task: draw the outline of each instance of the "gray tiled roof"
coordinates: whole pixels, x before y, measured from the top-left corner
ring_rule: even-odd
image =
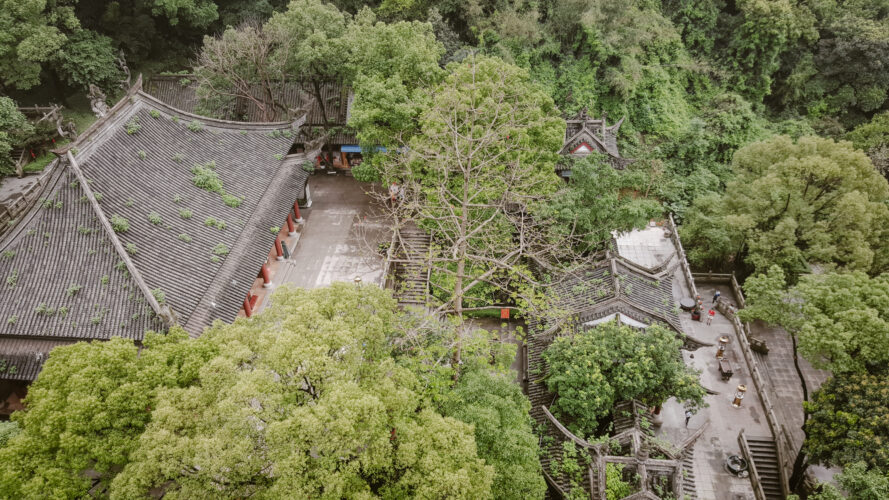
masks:
[[[30,381],[35,379],[40,371],[50,351],[54,348],[61,345],[70,345],[72,341],[35,339],[5,338],[0,340],[2,344],[2,354],[0,354],[0,379],[19,381]]]
[[[349,88],[339,83],[329,82],[321,85],[321,93],[329,123],[337,128],[327,141],[333,144],[358,144],[354,131],[346,126],[349,116],[352,94]],[[194,113],[198,102],[194,75],[157,75],[150,78],[146,87],[148,93],[165,103],[180,110]],[[279,90],[281,102],[289,108],[298,108],[306,103],[312,94],[311,83],[291,83]],[[265,121],[260,109],[252,101],[240,100],[224,113],[227,119],[255,122]],[[303,133],[310,132],[312,127],[319,127],[324,124],[323,115],[318,102],[313,102],[307,113]],[[280,115],[274,119],[284,119]]]
[[[66,149],[77,150],[73,165],[59,164],[42,197],[48,202],[35,204],[12,231],[0,238],[0,267],[0,358],[22,364],[21,353],[9,349],[11,339],[45,339],[69,341],[123,336],[140,342],[145,330],[165,327],[148,304],[152,300],[144,290],[162,290],[179,323],[195,336],[214,320],[233,321],[276,237],[269,228],[283,225],[294,202],[303,196],[308,175],[293,157],[284,158],[296,133],[291,124],[248,124],[198,118],[174,109],[139,91],[132,91],[110,113]],[[195,187],[191,166],[211,163],[226,192],[243,198],[239,207],[227,206],[220,194]],[[116,215],[128,220],[129,230],[114,234],[104,228],[102,221]],[[87,200],[85,190],[75,176],[78,168],[88,182],[89,192],[102,195],[96,208]],[[148,287],[142,290],[125,269],[117,265],[126,259]],[[115,249],[116,242],[138,248],[132,256]],[[139,130],[128,135],[126,124],[138,119]],[[209,217],[226,223],[224,228],[204,224]],[[194,120],[200,121],[201,129],[193,132],[187,125]],[[213,250],[224,245],[228,254],[217,254]],[[160,217],[158,224],[149,220],[149,214]],[[72,284],[80,287],[74,294],[68,291]],[[190,210],[190,217],[183,217],[179,210]],[[15,286],[6,285],[8,276]]]
[[[153,312],[128,274],[115,268],[121,259],[112,247],[100,225],[98,218],[88,203],[82,201],[83,191],[73,177],[64,168],[58,168],[45,193],[46,207],[38,202],[21,223],[0,244],[0,274],[4,281],[0,286],[0,336],[22,336],[32,338],[77,339],[106,339],[116,335],[141,341],[144,330],[162,326],[152,319]],[[7,281],[13,275],[15,284],[11,286]],[[43,309],[53,309],[52,315]]]
[[[592,268],[573,273],[556,283],[549,292],[557,315],[567,314],[567,323],[576,325],[618,313],[643,323],[650,324],[657,322],[669,325],[679,333],[681,325],[674,308],[675,300],[673,296],[672,271],[652,275],[628,265],[621,257],[609,257]],[[548,472],[552,463],[562,461],[561,443],[566,439],[563,433],[548,420],[543,409],[552,405],[555,396],[548,391],[544,378],[548,369],[542,355],[562,330],[559,324],[542,318],[534,318],[529,322],[528,353],[529,381],[527,391],[531,406],[531,415],[550,437],[541,457],[541,464]],[[554,474],[546,478],[564,490],[570,489],[570,482],[565,474]],[[596,488],[585,474],[581,486],[586,492]]]

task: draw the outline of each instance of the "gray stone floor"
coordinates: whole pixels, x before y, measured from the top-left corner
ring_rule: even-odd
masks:
[[[650,226],[640,230],[635,230],[625,233],[615,234],[616,245],[618,254],[627,259],[647,268],[653,268],[663,263],[675,254],[675,248],[671,240],[665,236],[664,228],[656,226]]]
[[[755,337],[765,340],[770,351],[767,355],[755,354],[758,363],[764,370],[764,374],[769,378],[775,394],[773,398],[779,418],[785,423],[785,427],[792,439],[794,446],[798,448],[802,443],[804,436],[802,429],[803,419],[803,393],[798,374],[794,367],[792,341],[789,334],[781,328],[771,327],[761,322],[755,322],[751,327],[751,334]],[[828,371],[816,369],[801,356],[799,362],[810,396],[831,375]]]
[[[738,347],[736,336],[729,320],[717,312],[716,316],[711,325],[697,321],[692,321],[689,313],[683,311],[680,316],[684,332],[703,342],[714,343],[713,347],[704,347],[692,352],[683,352],[686,363],[700,371],[702,386],[718,394],[705,396],[705,401],[708,405],[693,416],[687,429],[684,424],[684,408],[673,399],[663,406],[661,414],[664,421],[658,433],[674,443],[680,443],[703,425],[707,426],[694,448],[694,471],[698,498],[704,500],[723,500],[754,499],[750,480],[738,478],[725,471],[724,462],[729,455],[740,454],[740,448],[737,437],[742,429],[750,436],[770,436],[763,409]],[[730,340],[727,351],[734,365],[734,376],[728,381],[723,381],[718,370],[718,362],[715,356],[717,339],[726,334]],[[692,296],[678,267],[673,282],[681,296]],[[731,405],[738,384],[746,384],[747,392],[740,408],[735,408]],[[705,285],[698,289],[708,307],[714,291]]]
[[[275,277],[276,285],[287,283],[298,287],[309,288],[323,287],[337,281],[352,281],[357,277],[361,278],[363,284],[381,285],[383,277],[384,256],[377,251],[377,244],[390,240],[391,233],[388,224],[376,215],[371,197],[364,193],[372,186],[357,181],[351,177],[318,174],[310,177],[309,183],[313,201],[312,208],[301,211],[305,221],[298,244],[284,264],[280,273]]]

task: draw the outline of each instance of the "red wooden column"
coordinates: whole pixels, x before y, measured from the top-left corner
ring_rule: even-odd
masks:
[[[296,234],[296,230],[292,215],[288,213],[287,219],[288,236],[293,236]]]
[[[275,242],[276,260],[280,261],[284,260],[282,243],[281,242],[280,236],[278,236],[275,240]]]
[[[250,318],[251,317],[253,312],[252,310],[252,306],[250,300],[250,295],[249,292],[243,303],[243,308],[245,312],[245,317]]]
[[[296,218],[296,222],[302,223],[304,221],[303,220],[300,214],[299,206],[298,201],[295,201],[293,207],[294,207],[294,211]]]
[[[261,273],[263,281],[263,288],[271,288],[272,284],[270,276],[270,271],[267,264],[263,263],[261,267]]]

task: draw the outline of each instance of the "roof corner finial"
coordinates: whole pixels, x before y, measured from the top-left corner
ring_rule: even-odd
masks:
[[[588,120],[588,110],[586,106],[585,106],[580,110],[579,117],[580,119],[584,121]]]

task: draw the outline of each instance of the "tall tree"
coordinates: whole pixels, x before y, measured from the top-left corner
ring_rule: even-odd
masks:
[[[12,149],[21,145],[29,134],[33,132],[33,127],[26,118],[17,108],[16,102],[7,97],[0,96],[0,176],[7,175],[14,171],[14,167],[18,159],[12,157]]]
[[[860,125],[846,135],[846,139],[852,141],[856,147],[866,152],[870,158],[875,168],[885,177],[889,178],[889,112],[885,112],[874,116],[871,121]]]
[[[0,33],[4,33],[0,40],[0,83],[7,88],[29,89],[39,84],[41,71],[53,60],[57,52],[63,47],[67,40],[67,35],[79,29],[81,25],[74,13],[74,5],[76,1],[65,0],[48,2],[43,0],[3,0],[0,4]]]
[[[515,371],[508,375],[492,373],[488,370],[475,370],[462,376],[443,405],[443,414],[473,425],[479,456],[496,469],[491,490],[495,499],[543,499],[546,491],[537,450],[537,439],[531,429],[530,404],[515,380]]]
[[[629,170],[617,171],[603,155],[594,154],[578,160],[562,159],[570,163],[571,177],[570,183],[541,210],[561,223],[559,229],[566,234],[576,233],[583,235],[586,248],[592,251],[602,250],[612,238],[612,231],[625,231],[646,226],[653,219],[663,215],[664,209],[656,199],[647,197],[647,177],[644,172],[636,170],[631,166]]]
[[[839,485],[839,489],[832,484],[822,484],[820,492],[808,496],[808,500],[880,500],[889,497],[889,475],[875,470],[868,470],[866,464],[860,462],[847,465],[843,468],[843,472],[834,476]],[[796,500],[795,496],[788,500]]]
[[[889,409],[885,404],[889,389],[889,381],[884,370],[874,374],[857,374],[835,375],[827,380],[814,394],[811,401],[806,403],[806,409],[810,416],[805,425],[806,439],[803,448],[812,463],[820,463],[831,466],[842,466],[863,461],[867,466],[885,474],[889,473]]]
[[[187,333],[178,329],[166,335],[150,334],[146,336],[143,352],[129,340],[116,338],[106,342],[80,343],[55,349],[37,379],[30,387],[25,403],[27,411],[14,413],[13,419],[22,429],[0,451],[0,496],[7,498],[85,497],[96,483],[98,492],[105,490],[121,468],[129,462],[138,445],[139,437],[151,419],[160,394],[166,389],[190,385],[196,381],[199,369],[212,353],[212,346],[187,341]]]
[[[776,265],[767,274],[751,277],[744,285],[749,298],[749,306],[739,312],[744,320],[760,319],[783,327],[798,338],[800,352],[816,367],[830,370],[833,374],[873,372],[889,362],[889,352],[885,348],[889,339],[889,274],[871,278],[861,272],[808,275],[802,276],[798,283],[785,292],[783,273]]]
[[[769,140],[748,145],[735,154],[732,167],[737,177],[728,184],[725,194],[705,196],[697,200],[683,227],[683,238],[689,245],[689,259],[698,266],[721,267],[731,262],[745,270],[763,271],[773,264],[779,264],[791,278],[806,269],[809,263],[877,273],[889,269],[889,247],[884,243],[889,222],[889,185],[874,169],[866,155],[854,149],[850,143],[807,136],[795,141],[783,135]]]
[[[25,402],[27,410],[13,416],[22,429],[0,448],[0,498],[84,497],[95,493],[113,498],[136,498],[159,494],[171,497],[203,497],[211,490],[216,497],[310,498],[407,497],[490,498],[494,472],[528,481],[534,470],[510,471],[518,457],[487,465],[477,449],[472,423],[478,422],[480,432],[504,432],[525,455],[537,455],[527,422],[508,417],[524,413],[521,395],[503,403],[503,428],[492,429],[475,414],[443,416],[431,405],[430,388],[422,383],[417,365],[392,356],[396,338],[404,338],[402,327],[412,324],[386,290],[341,283],[314,291],[282,289],[273,297],[273,306],[252,318],[213,326],[196,340],[177,329],[166,336],[150,334],[141,350],[125,339],[55,349]],[[473,396],[461,393],[458,397],[469,401]]]
[[[220,347],[217,355],[200,369],[197,385],[161,393],[153,419],[141,437],[139,449],[112,485],[112,498],[137,498],[157,489],[172,496],[195,497],[210,491],[221,497],[239,498],[255,495],[277,498],[429,497],[442,495],[457,498],[489,497],[493,470],[478,457],[470,425],[444,417],[425,406],[414,375],[391,359],[389,337],[399,316],[395,302],[384,289],[340,283],[328,288],[307,291],[287,288],[276,293],[272,308],[251,319],[209,328],[198,341]]]
[[[528,267],[529,260],[545,266],[550,260],[547,256],[569,248],[564,237],[559,243],[549,239],[551,224],[536,214],[535,208],[557,190],[559,183],[554,168],[564,132],[564,122],[558,115],[551,99],[530,81],[526,71],[493,58],[477,56],[450,67],[452,73],[431,92],[429,107],[421,114],[419,131],[407,144],[403,154],[391,154],[383,172],[383,179],[402,182],[405,196],[390,206],[394,222],[400,227],[410,221],[416,222],[432,234],[437,250],[430,263],[441,311],[453,311],[461,323],[466,303],[488,286],[529,306],[532,299],[527,295],[519,297],[521,283],[538,283]],[[454,363],[460,365],[460,349],[455,354]]]
[[[288,117],[297,111],[288,109],[282,101],[283,91],[287,82],[285,66],[289,46],[277,31],[269,30],[255,22],[246,22],[235,28],[230,27],[217,37],[205,37],[203,47],[198,56],[196,68],[198,105],[201,112],[213,116],[224,116],[230,112],[238,99],[246,99],[257,107],[266,121],[273,121],[278,116]]]

